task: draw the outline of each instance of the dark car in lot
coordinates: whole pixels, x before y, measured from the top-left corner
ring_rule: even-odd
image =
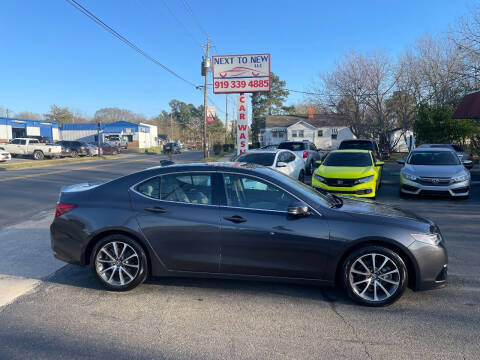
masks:
[[[316,166],[316,162],[322,159],[322,155],[313,143],[309,141],[303,140],[301,141],[287,141],[283,142],[278,145],[278,149],[290,150],[296,154],[299,158],[303,159],[305,165],[304,167],[304,171],[306,175],[312,175],[314,170]]]
[[[395,207],[323,194],[274,170],[257,165],[240,163],[210,163],[161,166],[134,173],[106,183],[89,183],[62,187],[54,220],[50,228],[52,249],[56,258],[74,264],[90,266],[95,277],[108,289],[122,291],[131,289],[142,283],[148,276],[186,276],[295,282],[325,285],[342,284],[352,299],[364,305],[379,306],[390,304],[400,297],[408,285],[417,290],[443,287],[447,280],[447,255],[444,240],[438,227],[431,221]]]
[[[63,141],[59,141],[55,144],[60,145],[64,148],[69,149],[69,152],[65,152],[66,155],[72,157],[85,156],[89,155],[88,145],[84,142],[78,141],[71,141],[61,140]],[[64,154],[63,150],[62,152],[62,156]]]
[[[101,153],[105,155],[116,155],[121,153],[121,148],[117,146],[116,146],[106,143],[101,146]]]
[[[167,142],[163,147],[163,153],[165,154],[170,153],[175,154],[179,154],[181,153],[181,149],[180,145],[176,142]]]
[[[377,143],[373,140],[367,139],[352,139],[350,140],[343,140],[340,144],[338,148],[340,150],[367,150],[372,152],[375,158],[379,160],[383,159],[382,154],[379,150]]]

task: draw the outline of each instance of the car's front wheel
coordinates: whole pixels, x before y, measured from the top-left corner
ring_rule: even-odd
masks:
[[[355,301],[361,304],[369,306],[383,306],[391,304],[401,297],[408,283],[408,274],[406,266],[402,258],[394,251],[388,248],[381,246],[367,246],[351,253],[345,260],[343,264],[343,282],[349,296]]]
[[[91,264],[92,270],[95,276],[100,283],[109,289],[119,291],[126,291],[132,289],[145,281],[148,271],[147,257],[142,247],[134,240],[124,235],[119,234],[117,235],[111,235],[106,237],[96,244],[91,256]]]

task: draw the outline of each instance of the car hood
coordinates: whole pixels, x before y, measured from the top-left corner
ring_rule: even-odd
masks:
[[[370,200],[366,200],[356,199],[354,200],[346,197],[342,197],[343,201],[344,201],[343,205],[339,210],[346,213],[352,213],[365,215],[386,217],[390,218],[407,219],[416,221],[431,225],[433,225],[433,222],[425,218],[419,216],[409,211],[402,209],[398,207],[379,203]]]
[[[368,176],[372,173],[373,168],[371,166],[363,167],[344,167],[326,166],[322,165],[317,169],[316,173],[321,176],[324,176],[328,178],[337,178],[354,179],[363,177]]]
[[[404,170],[411,174],[421,177],[452,177],[458,174],[461,174],[465,172],[465,169],[463,165],[416,165],[406,164],[402,170]]]

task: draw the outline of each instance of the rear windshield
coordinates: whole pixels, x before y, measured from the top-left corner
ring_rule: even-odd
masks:
[[[339,149],[352,149],[357,150],[355,149],[362,150],[367,150],[374,151],[374,147],[372,143],[371,142],[361,141],[353,141],[355,142],[349,141],[345,141],[340,144]]]
[[[327,166],[350,167],[366,167],[372,165],[372,160],[370,154],[366,153],[346,152],[347,153],[337,152],[331,152],[326,158],[323,165]]]
[[[410,156],[408,160],[408,164],[415,165],[459,165],[460,163],[458,156],[454,153],[450,151],[414,151]]]
[[[290,142],[286,143],[281,143],[278,147],[278,149],[285,149],[293,151],[301,151],[305,149],[306,144],[302,142]]]
[[[238,156],[236,160],[236,161],[240,162],[253,163],[258,165],[269,166],[273,165],[275,157],[275,153],[250,153],[246,154],[243,154]]]

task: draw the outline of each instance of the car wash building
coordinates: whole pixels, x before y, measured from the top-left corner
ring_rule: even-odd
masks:
[[[149,124],[137,124],[124,121],[120,121],[112,123],[89,123],[63,124],[60,129],[60,140],[71,140],[89,142],[98,142],[97,138],[100,133],[100,141],[105,142],[111,135],[118,136],[128,142],[128,147],[136,148],[148,148],[156,145],[157,141],[157,127]]]
[[[6,142],[16,138],[25,137],[38,136],[47,137],[50,142],[59,140],[59,130],[58,123],[49,121],[12,118],[8,118],[0,117],[0,142]]]

